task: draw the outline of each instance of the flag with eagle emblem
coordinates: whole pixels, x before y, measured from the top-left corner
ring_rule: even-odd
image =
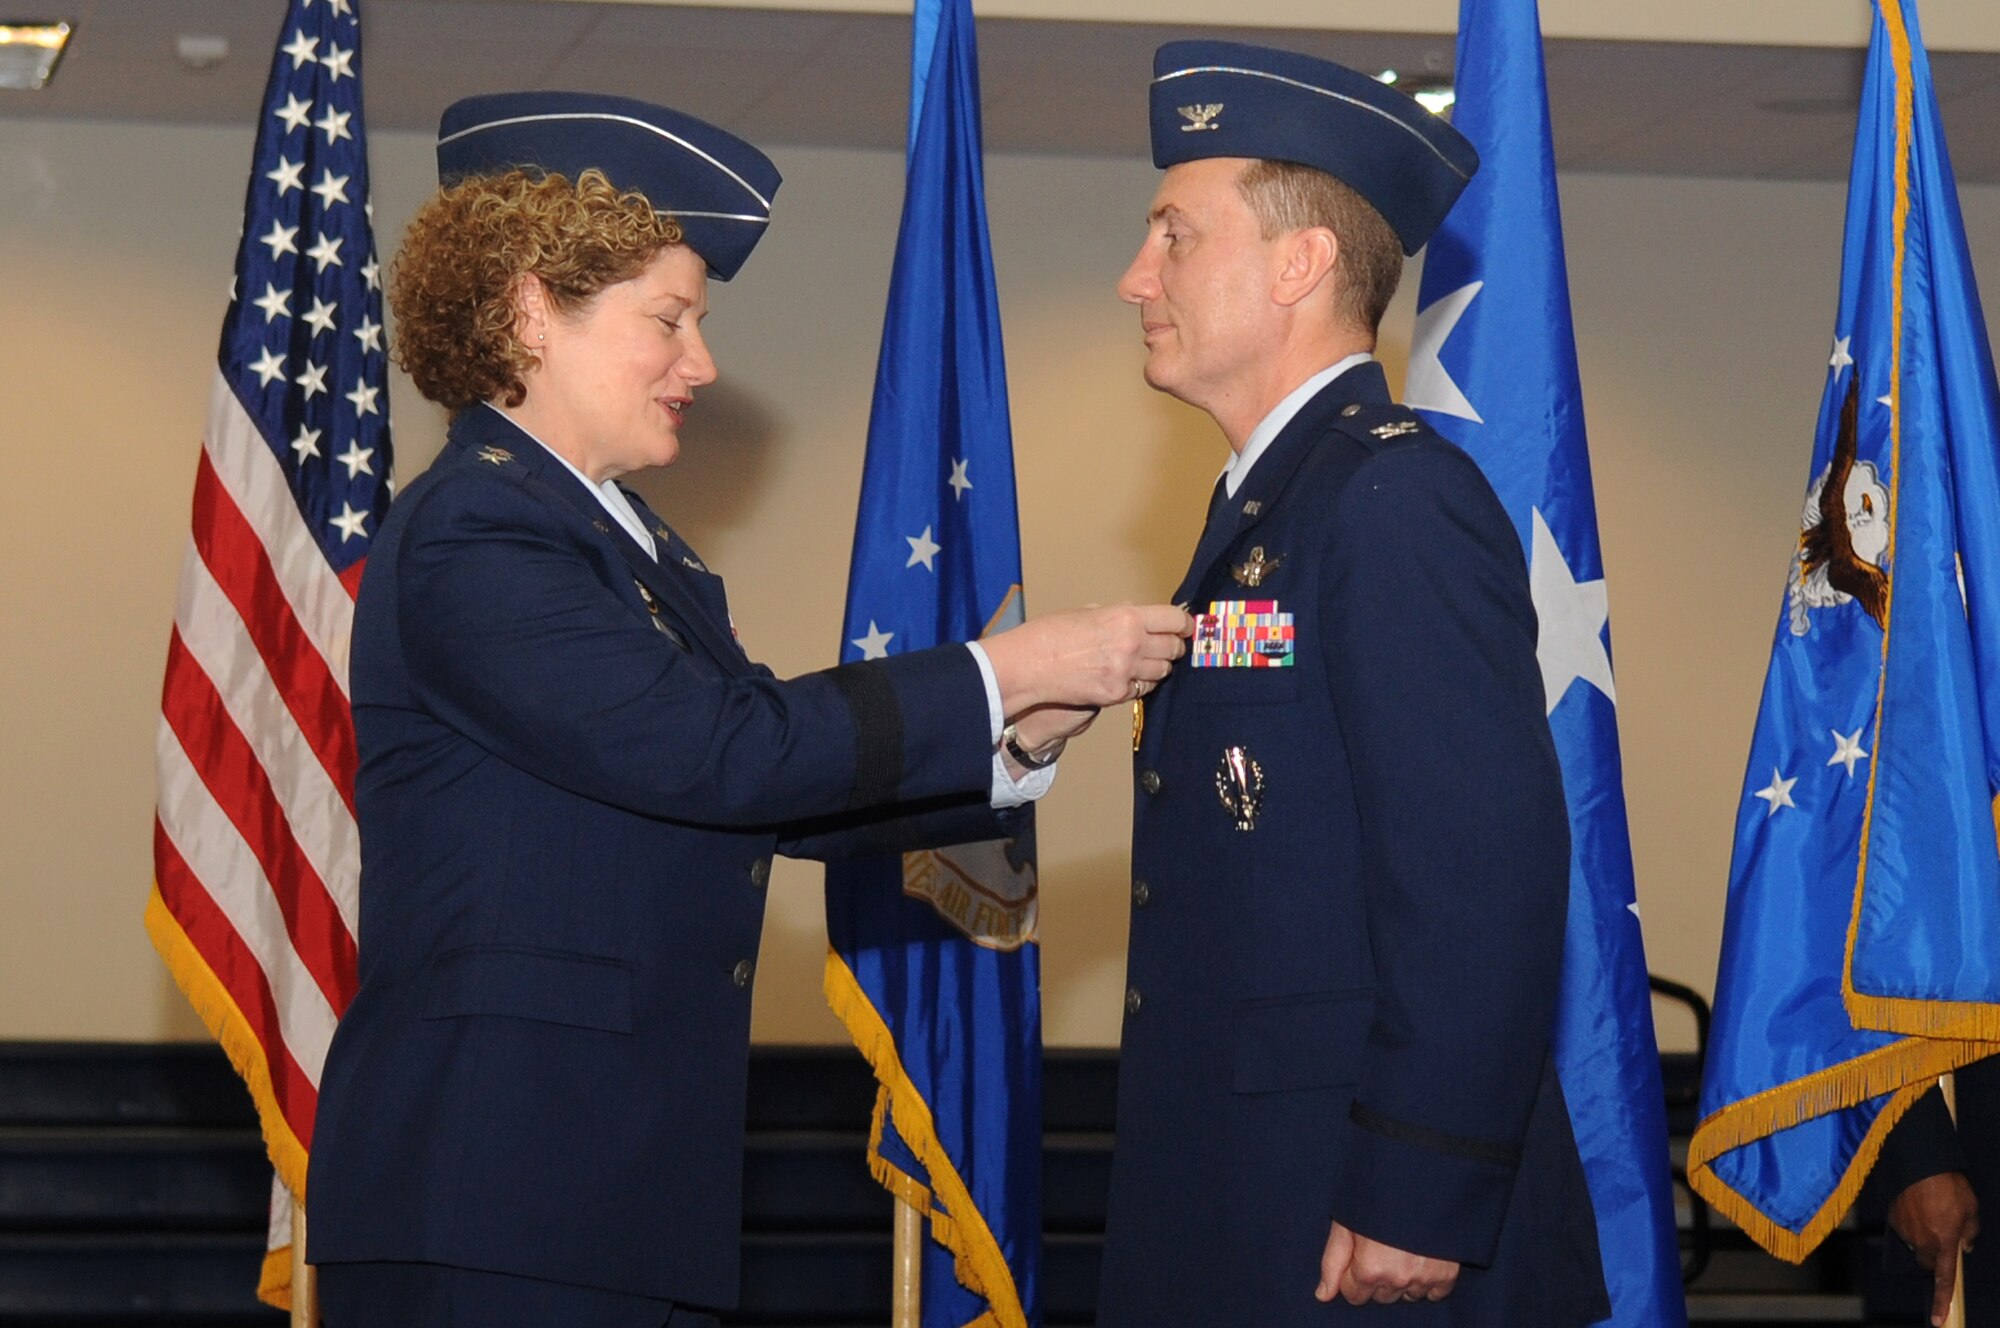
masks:
[[[2000,850],[1996,849],[1995,790],[2000,787],[2000,400],[1930,74],[1913,5],[1880,0],[1872,34],[1850,181],[1839,301],[1815,446],[1740,803],[1700,1122],[1687,1159],[1692,1186],[1777,1256],[1803,1259],[1847,1212],[1895,1120],[1945,1072],[2000,1048]]]

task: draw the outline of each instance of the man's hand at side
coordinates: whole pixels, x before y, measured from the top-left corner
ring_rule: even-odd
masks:
[[[1979,1230],[1978,1204],[1965,1174],[1947,1171],[1909,1184],[1893,1201],[1887,1218],[1893,1231],[1912,1251],[1920,1265],[1935,1276],[1931,1324],[1943,1325],[1950,1310],[1955,1288],[1959,1251],[1970,1248]]]
[[[1320,1302],[1329,1302],[1338,1294],[1354,1305],[1443,1299],[1454,1288],[1460,1269],[1459,1263],[1406,1252],[1357,1234],[1335,1221],[1322,1257],[1321,1276],[1315,1295]]]

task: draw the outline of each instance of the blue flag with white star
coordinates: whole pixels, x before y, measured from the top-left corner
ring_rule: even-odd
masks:
[[[1624,807],[1606,598],[1570,309],[1538,17],[1534,0],[1461,0],[1453,124],[1477,146],[1482,166],[1426,251],[1405,400],[1480,464],[1514,520],[1528,556],[1539,629],[1538,654],[1568,802],[1572,844],[1571,885],[1555,1044],[1557,1065],[1596,1212],[1613,1325],[1683,1325],[1686,1321],[1677,1250],[1664,1104]]]
[[[1838,307],[1811,463],[1737,820],[1714,1022],[1689,1170],[1693,1186],[1774,1254],[1802,1259],[1846,1213],[1896,1118],[1943,1073],[2000,1047],[2000,891],[1994,796],[2000,777],[2000,399],[1925,51],[1911,4],[1881,0],[1871,38],[1850,180]]]
[[[829,866],[827,994],[881,1083],[870,1162],[878,1179],[930,1219],[922,1275],[922,1323],[928,1328],[1039,1323],[1040,1185],[1040,1031],[1035,869],[1031,837]],[[1022,621],[1021,568],[1011,437],[995,282],[985,217],[976,48],[969,0],[917,0],[906,191],[878,367],[849,582],[842,659],[852,661],[976,638]]]

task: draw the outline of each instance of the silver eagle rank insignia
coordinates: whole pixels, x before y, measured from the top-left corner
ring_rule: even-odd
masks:
[[[1190,122],[1181,127],[1182,132],[1213,131],[1220,128],[1213,120],[1225,107],[1220,103],[1184,106],[1177,108],[1180,115]]]

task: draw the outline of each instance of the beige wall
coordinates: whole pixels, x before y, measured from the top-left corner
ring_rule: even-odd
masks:
[[[138,925],[150,872],[151,740],[176,571],[250,146],[247,131],[0,120],[0,457],[0,609],[5,667],[0,673],[0,1037],[164,1038],[199,1034]],[[1652,968],[1707,990],[1713,978],[1733,810],[1799,502],[1834,304],[1841,186],[1573,176],[1564,182],[1573,287],[1611,590],[1633,832]],[[900,191],[900,162],[886,154],[781,149],[780,221],[742,279],[716,291],[711,329],[725,378],[698,403],[684,461],[641,486],[732,583],[736,619],[752,652],[785,673],[820,667],[833,659],[872,373]],[[1006,157],[990,163],[989,190],[1007,333],[1031,609],[1166,594],[1179,578],[1222,447],[1206,421],[1141,386],[1135,321],[1110,292],[1138,232],[1153,173],[1140,162]],[[1122,986],[1129,753],[1121,712],[1070,754],[1042,820],[1046,1027],[1052,1044],[1113,1043]],[[816,988],[824,942],[816,867],[787,863],[775,876],[755,1024],[762,1040],[837,1040]],[[385,250],[430,182],[427,140],[385,134],[373,140],[376,214]],[[399,379],[390,392],[404,477],[441,445],[442,419]],[[2000,300],[2000,189],[1965,192],[1972,243]],[[1408,290],[1392,314],[1385,352],[1399,378],[1411,304]]]
[[[1751,5],[1732,0],[1682,0],[1670,5],[1638,0],[1540,0],[1541,27],[1546,37],[1817,46],[1865,45],[1873,12],[1867,0],[1761,0]],[[974,0],[980,18],[1021,18],[1200,26],[1225,21],[1232,26],[1316,29],[1334,22],[1344,31],[1456,33],[1459,11],[1457,0],[1345,0],[1331,21],[1325,0],[1237,0],[1223,15],[1211,0]],[[1925,42],[1932,51],[2000,49],[2000,15],[1988,0],[1926,0],[1922,8]],[[908,12],[908,4],[892,0],[625,0],[629,3],[874,13]]]

